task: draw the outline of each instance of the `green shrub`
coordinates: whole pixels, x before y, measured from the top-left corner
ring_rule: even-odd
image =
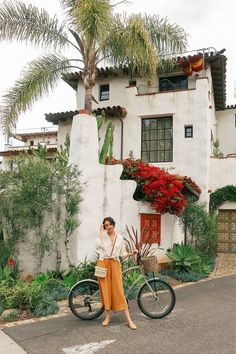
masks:
[[[16,280],[16,274],[14,272],[13,268],[12,268],[7,265],[2,269],[0,267],[0,284],[2,285],[13,286],[15,284]]]
[[[183,271],[188,271],[192,270],[193,266],[199,264],[201,260],[198,254],[194,251],[190,245],[178,244],[174,244],[172,250],[168,253],[168,257],[172,259],[174,269],[175,269],[180,272]]]
[[[209,256],[199,253],[200,259],[200,263],[193,266],[192,270],[197,273],[209,275],[214,269],[215,265],[215,256]]]
[[[66,299],[68,296],[68,289],[61,285],[62,284],[57,284],[50,292],[50,294],[54,300],[59,301],[63,299]]]
[[[7,264],[8,260],[11,256],[12,252],[10,247],[8,243],[4,240],[0,240],[0,270],[1,268],[3,269]],[[1,235],[2,231],[0,228],[0,233]],[[3,235],[2,236],[3,238]]]
[[[217,239],[218,235],[217,226],[217,220],[216,215],[210,214],[206,211],[206,206],[204,203],[196,202],[191,198],[187,200],[187,204],[183,212],[179,217],[180,222],[184,231],[186,235],[186,242],[192,246],[195,250],[207,255],[216,255]]]
[[[53,300],[53,297],[49,294],[45,293],[42,297],[40,303],[38,303],[32,311],[33,314],[39,317],[46,316],[57,313],[59,309],[59,307],[56,302],[56,301]]]
[[[194,282],[207,277],[206,274],[201,274],[191,271],[187,271],[189,272],[183,271],[179,272],[175,270],[162,270],[161,273],[162,274],[183,282]]]
[[[72,287],[75,283],[81,280],[88,279],[92,279],[96,280],[97,279],[94,274],[95,267],[96,263],[96,261],[92,261],[88,262],[85,261],[85,262],[76,267],[73,267],[69,275],[66,276],[60,283],[65,287],[68,289]]]
[[[54,288],[58,284],[58,280],[50,276],[49,274],[45,273],[39,273],[35,279],[33,280],[32,284],[41,285],[46,289],[44,290],[50,290]]]
[[[2,304],[0,304],[0,316],[1,316],[4,310],[4,308]]]

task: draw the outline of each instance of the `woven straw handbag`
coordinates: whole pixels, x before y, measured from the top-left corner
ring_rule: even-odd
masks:
[[[107,268],[103,267],[95,266],[95,276],[98,277],[102,278],[106,278],[107,274]]]

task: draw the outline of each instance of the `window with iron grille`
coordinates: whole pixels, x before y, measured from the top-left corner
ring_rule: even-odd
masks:
[[[147,118],[142,119],[142,134],[141,155],[142,159],[147,162],[169,162],[173,161],[173,120],[171,115],[167,117]]]
[[[160,78],[159,81],[159,91],[166,91],[177,90],[188,89],[188,79],[186,76],[182,75],[181,76],[177,76]]]
[[[103,84],[105,85],[101,85],[100,88],[100,101],[109,100],[109,84]]]

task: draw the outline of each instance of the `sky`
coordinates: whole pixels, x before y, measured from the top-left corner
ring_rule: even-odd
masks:
[[[228,58],[227,63],[227,104],[236,104],[236,99],[234,96],[236,81],[236,47],[233,39],[236,32],[236,24],[235,20],[236,4],[235,0],[199,0],[195,1],[191,0],[130,0],[128,3],[117,6],[118,12],[139,13],[157,14],[163,18],[167,17],[171,23],[175,23],[184,28],[188,35],[188,50],[195,50],[203,48],[213,47],[217,50],[226,49],[225,54]],[[19,130],[30,128],[37,128],[46,127],[50,125],[45,119],[44,113],[68,111],[77,109],[74,90],[62,81],[55,88],[53,92],[49,94],[39,102],[29,111],[19,117],[17,128]],[[0,100],[6,90],[14,84],[14,81],[18,79],[22,70],[26,63],[34,59],[44,52],[31,47],[13,42],[2,42],[0,45]],[[32,4],[44,8],[52,15],[56,14],[62,19],[62,14],[60,9],[59,0],[24,0],[26,4]],[[64,53],[69,56],[71,53]],[[0,0],[1,4],[4,0]]]

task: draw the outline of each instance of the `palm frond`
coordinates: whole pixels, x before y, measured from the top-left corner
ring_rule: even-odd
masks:
[[[167,18],[161,18],[156,15],[144,15],[143,19],[147,28],[150,32],[150,34],[158,56],[175,53],[179,53],[183,52],[186,48],[187,42],[187,35],[183,28],[176,24],[171,24]]]
[[[14,87],[10,88],[3,97],[3,102],[0,109],[1,124],[5,132],[9,132],[15,126],[19,114],[24,112],[28,109],[31,108],[34,103],[46,93],[54,89],[55,84],[61,77],[62,73],[66,72],[68,67],[70,67],[70,62],[63,57],[52,54],[48,54],[34,60],[26,66],[20,79],[16,81]]]
[[[77,7],[75,8],[74,15],[76,17],[78,25],[78,30],[83,32],[83,36],[91,43],[99,43],[109,36],[111,25],[113,22],[112,7],[109,1],[105,0],[80,0]]]
[[[104,55],[110,55],[112,64],[117,65],[122,65],[127,64],[136,70],[139,74],[144,74],[148,77],[154,78],[156,76],[156,72],[158,61],[154,46],[151,39],[150,34],[146,27],[144,22],[140,15],[133,15],[129,17],[121,19],[121,16],[116,16],[116,26],[113,30],[112,34],[109,38],[109,40],[104,49]]]
[[[58,19],[56,17],[50,18],[49,14],[43,9],[39,9],[32,5],[26,5],[24,2],[17,1],[13,2],[3,2],[0,6],[0,40],[8,40],[10,41],[15,40],[20,42],[25,41],[26,43],[30,43],[36,46],[64,47],[67,43],[67,35],[64,29],[64,24],[59,25]]]
[[[75,12],[77,7],[80,0],[60,0],[60,3],[63,11],[66,17],[67,22],[71,25],[76,25]]]

